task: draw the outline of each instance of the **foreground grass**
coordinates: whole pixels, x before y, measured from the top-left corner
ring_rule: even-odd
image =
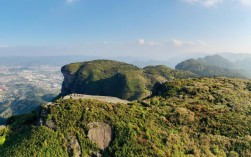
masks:
[[[66,144],[66,139],[72,136],[76,136],[80,144],[82,156],[90,156],[95,152],[100,151],[103,156],[221,156],[251,156],[251,93],[250,88],[251,82],[246,80],[219,78],[204,78],[202,79],[180,79],[160,85],[152,96],[144,100],[128,104],[119,104],[107,103],[95,100],[75,100],[71,99],[65,100],[59,99],[52,105],[42,107],[49,113],[45,118],[45,121],[53,121],[56,125],[55,131],[44,126],[40,127],[30,126],[31,122],[36,120],[35,114],[9,119],[10,128],[5,142],[0,148],[0,152],[6,156],[68,156]],[[108,148],[103,151],[99,150],[97,146],[88,139],[87,135],[88,129],[87,124],[91,122],[104,122],[108,124],[112,127],[114,137]]]

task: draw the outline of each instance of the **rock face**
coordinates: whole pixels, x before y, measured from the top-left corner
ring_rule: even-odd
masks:
[[[47,120],[45,123],[45,126],[52,129],[52,130],[56,130],[56,126],[55,121],[51,120]]]
[[[166,91],[162,90],[163,86],[162,84],[164,83],[158,82],[153,86],[152,91],[152,95],[161,95]]]
[[[65,67],[62,67],[61,71],[64,77],[64,81],[62,87],[61,93],[62,95],[66,95],[72,93],[72,89],[70,89],[74,86],[75,78],[75,73],[71,71]]]
[[[74,157],[81,157],[81,150],[80,145],[78,141],[76,136],[69,136],[67,139],[67,147],[69,156]]]
[[[87,126],[90,128],[88,132],[88,137],[92,142],[96,143],[99,148],[103,150],[107,147],[108,147],[112,139],[112,131],[111,127],[107,124],[102,122],[95,122],[93,123],[89,123]]]
[[[49,113],[48,112],[47,108],[51,105],[52,105],[54,104],[50,102],[48,103],[44,106],[43,107],[41,110],[41,111],[37,125],[40,126],[45,126],[53,130],[56,130],[57,126],[56,128],[56,122],[53,120],[45,120]]]
[[[196,76],[189,72],[180,71],[174,70],[165,66],[150,66],[142,69],[132,65],[120,62],[108,60],[96,60],[94,61],[85,62],[79,63],[74,63],[67,65],[63,66],[61,70],[64,76],[64,81],[62,86],[61,95],[62,96],[68,95],[73,93],[90,95],[111,96],[116,97],[121,99],[130,100],[135,100],[144,98],[150,95],[150,91],[152,87],[155,83],[159,81],[164,82],[171,79],[175,79],[177,77],[191,77]]]
[[[62,87],[61,95],[65,96],[66,95],[74,93],[83,94],[93,95],[112,96],[128,100],[132,100],[136,99],[141,98],[148,94],[148,91],[145,90],[147,81],[144,77],[141,69],[135,66],[128,64],[114,61],[106,60],[95,60],[95,61],[79,63],[75,63],[64,66],[61,70],[64,76],[64,81]]]

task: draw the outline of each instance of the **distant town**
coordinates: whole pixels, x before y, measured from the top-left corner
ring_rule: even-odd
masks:
[[[3,119],[7,118],[12,115],[29,112],[42,103],[49,101],[55,96],[60,93],[61,86],[63,79],[63,77],[60,71],[61,66],[42,65],[44,66],[21,67],[23,66],[1,66],[0,69],[0,124],[1,122],[1,118]]]

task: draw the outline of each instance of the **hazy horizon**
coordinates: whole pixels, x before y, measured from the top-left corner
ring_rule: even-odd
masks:
[[[119,1],[109,0],[105,1],[77,0],[33,1],[27,0],[21,1],[15,0],[13,1],[2,1],[0,7],[0,18],[5,19],[0,22],[1,26],[0,31],[0,56],[45,56],[80,55],[106,57],[120,57],[127,56],[139,58],[142,57],[160,60],[165,60],[181,56],[210,55],[222,53],[226,52],[246,54],[251,54],[251,46],[249,42],[251,41],[251,0],[176,0],[172,1],[160,0],[156,1],[148,0],[137,0]]]

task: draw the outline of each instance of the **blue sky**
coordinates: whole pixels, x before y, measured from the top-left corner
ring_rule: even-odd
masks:
[[[201,53],[217,53],[222,52],[245,53],[251,53],[251,0],[0,0],[0,55],[84,55],[107,56],[141,56],[162,59],[184,54]]]

